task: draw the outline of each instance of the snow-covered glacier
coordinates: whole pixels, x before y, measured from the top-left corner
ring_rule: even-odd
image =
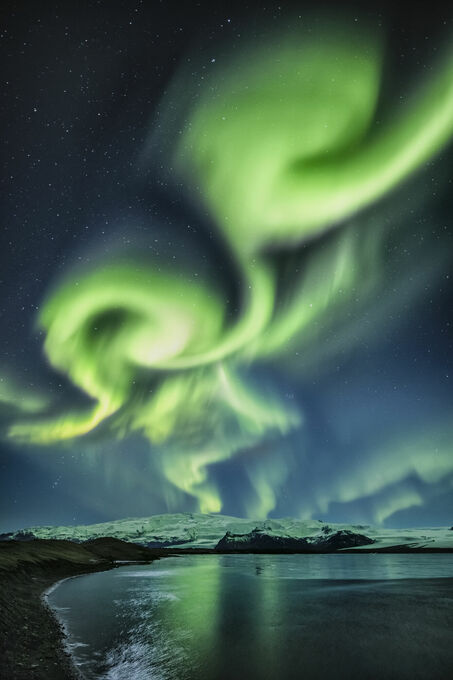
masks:
[[[177,546],[199,548],[214,548],[227,532],[234,534],[247,534],[257,529],[274,536],[301,538],[325,536],[332,532],[347,531],[365,535],[372,539],[376,548],[400,545],[410,548],[453,548],[453,531],[449,527],[390,529],[368,525],[358,525],[331,523],[326,523],[319,520],[303,520],[292,518],[257,520],[240,518],[217,514],[183,513],[124,519],[89,525],[67,526],[46,526],[30,527],[1,535],[0,539],[5,540],[11,539],[24,540],[35,538],[50,539],[66,539],[78,542],[107,536],[153,547]],[[368,546],[356,546],[357,551]]]

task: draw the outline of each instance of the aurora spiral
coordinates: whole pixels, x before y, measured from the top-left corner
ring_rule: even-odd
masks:
[[[391,231],[400,227],[396,218],[387,218],[388,205],[425,164],[446,148],[453,134],[453,55],[446,50],[401,100],[382,102],[386,40],[365,27],[325,24],[312,34],[292,32],[268,38],[239,55],[232,53],[195,95],[183,65],[158,107],[162,125],[151,128],[143,157],[153,169],[155,149],[163,149],[164,172],[208,218],[234,270],[237,299],[232,302],[219,277],[194,275],[190,270],[144,258],[103,258],[94,268],[69,271],[56,283],[39,311],[38,324],[44,333],[44,352],[51,368],[67,377],[86,397],[86,409],[47,411],[47,404],[12,419],[6,437],[19,445],[51,446],[99,433],[112,440],[125,439],[135,432],[146,439],[166,483],[192,498],[202,512],[220,512],[223,498],[211,470],[219,463],[296,432],[303,432],[306,414],[269,379],[264,387],[254,379],[254,369],[272,364],[306,377],[315,366],[331,367],[337,356],[371,332],[365,321],[372,305],[377,319],[380,311],[372,301],[376,291],[392,285],[386,250]],[[250,515],[265,516],[276,506],[278,493],[290,471],[276,460],[253,458],[247,468],[258,501],[249,508]],[[452,428],[444,423],[430,439],[440,451],[441,468],[422,462],[417,446],[411,447],[402,464],[392,467],[390,454],[383,454],[392,473],[380,486],[402,479],[414,465],[424,480],[452,472],[447,441]],[[341,478],[335,488],[323,489],[316,501],[317,508],[352,497],[366,485],[359,465],[352,482]],[[401,274],[409,296],[417,296],[420,284],[418,262],[411,261]],[[306,257],[304,247],[317,244]],[[14,389],[6,400],[15,402]]]

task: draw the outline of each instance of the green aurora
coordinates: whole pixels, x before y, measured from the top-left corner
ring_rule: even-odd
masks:
[[[298,354],[300,371],[319,359],[320,329],[339,326],[349,303],[359,292],[363,310],[386,275],[383,248],[386,230],[379,213],[360,229],[361,212],[393,190],[445,146],[453,135],[453,57],[444,55],[408,99],[381,114],[379,104],[385,48],[379,38],[363,29],[352,34],[341,27],[326,28],[315,38],[284,36],[226,63],[187,106],[185,74],[176,76],[172,92],[179,92],[184,122],[167,162],[175,177],[207,210],[237,268],[241,292],[240,308],[233,313],[221,287],[214,281],[197,279],[171,267],[124,260],[107,261],[91,271],[72,272],[50,293],[39,314],[38,324],[45,334],[44,352],[52,367],[63,374],[93,402],[85,411],[64,411],[57,416],[46,414],[45,403],[38,416],[21,415],[9,426],[8,437],[19,444],[50,445],[82,436],[104,427],[110,437],[124,438],[135,432],[149,439],[166,481],[195,498],[202,512],[219,512],[223,505],[209,467],[267,440],[273,441],[303,426],[304,414],[282,395],[254,383],[249,367],[270,361],[286,363],[289,351]],[[247,506],[250,516],[266,516],[275,507],[278,490],[290,472],[276,456],[274,463],[250,464],[248,473],[258,501]],[[293,250],[333,229],[338,231],[299,267],[286,268],[284,282],[278,274],[273,253]],[[321,356],[323,361],[346,346],[352,349],[362,317],[358,314],[356,327],[346,323]],[[341,481],[337,489],[323,489],[317,506],[354,497],[354,491]],[[381,479],[381,487],[403,476],[412,454],[408,454],[396,475],[389,463],[389,479]],[[358,469],[354,490],[365,484]],[[429,477],[431,464],[425,459],[423,474]],[[387,512],[379,508],[375,516],[382,521]],[[162,116],[169,105],[164,98]]]

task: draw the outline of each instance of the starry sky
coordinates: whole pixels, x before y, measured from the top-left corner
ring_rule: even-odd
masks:
[[[413,8],[409,17],[402,3],[352,3],[94,2],[70,3],[6,2],[2,11],[1,44],[4,67],[1,109],[3,137],[0,328],[0,531],[41,524],[79,524],[167,512],[202,511],[258,518],[289,516],[400,527],[452,524],[453,512],[453,281],[452,167],[453,113],[452,12]]]

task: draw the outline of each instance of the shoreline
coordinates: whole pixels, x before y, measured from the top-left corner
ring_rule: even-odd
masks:
[[[99,573],[136,564],[140,565],[149,564],[159,559],[159,557],[155,557],[153,560],[145,561],[117,561],[111,566],[105,566],[104,568],[94,569],[73,574],[57,580],[40,593],[40,606],[44,608],[50,615],[58,626],[58,631],[59,635],[55,645],[60,648],[64,655],[67,667],[65,671],[69,673],[68,680],[85,680],[85,677],[76,664],[70,647],[69,638],[69,634],[63,620],[58,614],[57,609],[53,608],[49,602],[48,599],[52,592],[58,588],[64,582],[94,573]]]
[[[150,563],[160,557],[160,551],[149,550],[136,545],[108,539],[102,539],[87,545],[79,545],[64,541],[35,541],[28,543],[0,545],[0,675],[10,680],[80,680],[81,676],[67,647],[67,635],[61,622],[45,597],[64,580],[82,575],[114,569],[132,562]]]
[[[48,612],[54,620],[58,627],[58,639],[55,641],[57,646],[64,655],[65,661],[65,672],[70,673],[67,680],[84,680],[84,676],[76,664],[70,647],[69,638],[69,633],[63,620],[58,614],[57,610],[51,606],[48,599],[52,592],[58,588],[63,583],[70,580],[93,573],[99,573],[103,571],[108,571],[113,568],[106,567],[105,569],[93,570],[72,575],[62,578],[54,582],[47,588],[41,592],[40,599],[40,606]]]
[[[68,636],[62,623],[46,599],[46,595],[66,579],[111,569],[110,565],[105,564],[101,566],[68,572],[62,579],[59,572],[35,575],[33,571],[10,575],[2,580],[2,591],[8,591],[5,598],[0,597],[2,611],[6,611],[2,599],[7,599],[10,610],[7,623],[8,631],[2,631],[1,658],[1,670],[7,680],[78,680],[82,677],[74,663],[67,645]]]
[[[43,608],[51,617],[56,624],[57,636],[55,640],[56,656],[63,657],[64,661],[63,674],[67,674],[68,680],[84,680],[84,676],[77,666],[73,655],[71,651],[69,640],[69,633],[62,619],[58,616],[58,612],[49,604],[48,597],[62,583],[69,580],[93,573],[98,573],[102,571],[107,571],[111,570],[107,567],[104,569],[100,569],[96,571],[89,571],[76,574],[57,580],[49,587],[41,592],[39,606]]]

